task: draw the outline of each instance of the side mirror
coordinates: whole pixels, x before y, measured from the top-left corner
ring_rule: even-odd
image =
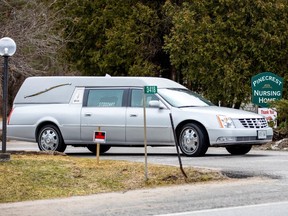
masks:
[[[166,107],[158,100],[153,100],[149,101],[148,105],[149,103],[149,107],[160,108],[158,109],[163,109]]]

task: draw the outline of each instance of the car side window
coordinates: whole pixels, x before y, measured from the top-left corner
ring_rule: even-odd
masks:
[[[141,89],[132,89],[131,96],[131,107],[143,107],[143,90]],[[146,107],[150,106],[149,105],[149,101],[154,100],[159,100],[157,96],[152,94],[150,95],[146,95]]]
[[[122,103],[123,99],[124,91],[123,89],[90,89],[88,93],[87,102],[87,107],[122,107]]]

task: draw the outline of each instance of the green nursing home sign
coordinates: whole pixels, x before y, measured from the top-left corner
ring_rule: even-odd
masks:
[[[282,98],[283,84],[283,78],[280,77],[273,73],[269,72],[263,72],[252,77],[251,81],[252,93],[252,103],[265,108],[269,106],[269,102],[281,99]]]

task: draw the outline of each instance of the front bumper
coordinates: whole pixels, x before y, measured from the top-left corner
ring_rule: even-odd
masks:
[[[211,146],[225,146],[232,145],[247,144],[260,145],[272,141],[273,136],[273,132],[272,128],[251,129],[243,129],[235,128],[233,129],[214,129],[208,130],[209,137]]]

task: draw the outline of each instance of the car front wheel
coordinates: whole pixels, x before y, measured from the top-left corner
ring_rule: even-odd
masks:
[[[182,127],[179,137],[179,146],[183,154],[187,156],[193,157],[202,156],[206,153],[207,150],[209,145],[208,143],[208,139],[204,132],[202,128],[196,124],[190,123],[188,123]]]

